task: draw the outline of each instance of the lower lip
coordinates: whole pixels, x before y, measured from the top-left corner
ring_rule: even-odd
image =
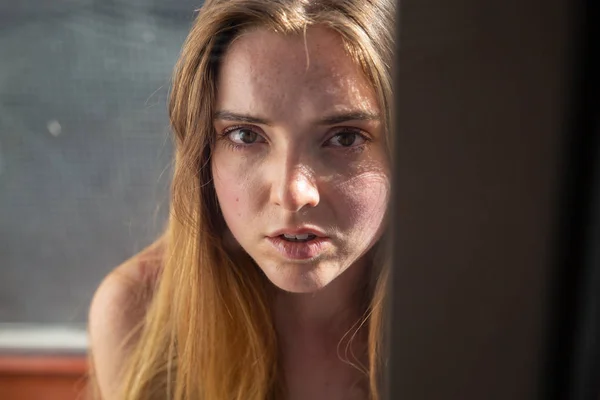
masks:
[[[286,258],[296,260],[305,260],[314,258],[323,252],[330,242],[328,238],[318,237],[309,241],[303,242],[294,242],[285,240],[278,236],[279,237],[267,237],[268,240],[280,254]]]

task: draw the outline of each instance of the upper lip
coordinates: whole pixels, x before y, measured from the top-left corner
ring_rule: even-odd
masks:
[[[314,227],[302,226],[303,227],[298,227],[284,228],[277,230],[268,235],[271,237],[275,237],[283,235],[283,234],[292,235],[312,234],[318,237],[326,237],[325,233],[319,229]]]

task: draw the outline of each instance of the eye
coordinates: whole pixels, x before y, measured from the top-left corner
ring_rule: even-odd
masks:
[[[333,147],[354,147],[363,145],[368,139],[362,134],[356,130],[346,130],[340,132],[326,142]]]
[[[233,127],[228,129],[224,132],[224,136],[225,136],[232,142],[239,145],[250,145],[256,143],[263,143],[267,141],[258,133],[248,127]]]

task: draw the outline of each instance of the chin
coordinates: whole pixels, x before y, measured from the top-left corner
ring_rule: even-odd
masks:
[[[328,277],[318,266],[314,266],[306,265],[284,265],[270,266],[266,268],[261,268],[271,283],[278,288],[284,291],[292,293],[313,293],[319,291],[329,284],[333,277]]]

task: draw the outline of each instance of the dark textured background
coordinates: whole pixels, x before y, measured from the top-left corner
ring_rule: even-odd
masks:
[[[149,243],[162,228],[167,214],[171,151],[166,105],[170,74],[200,1],[138,0],[89,0],[15,1],[0,0],[0,323],[82,324],[86,321],[89,302],[96,286],[111,269]]]

